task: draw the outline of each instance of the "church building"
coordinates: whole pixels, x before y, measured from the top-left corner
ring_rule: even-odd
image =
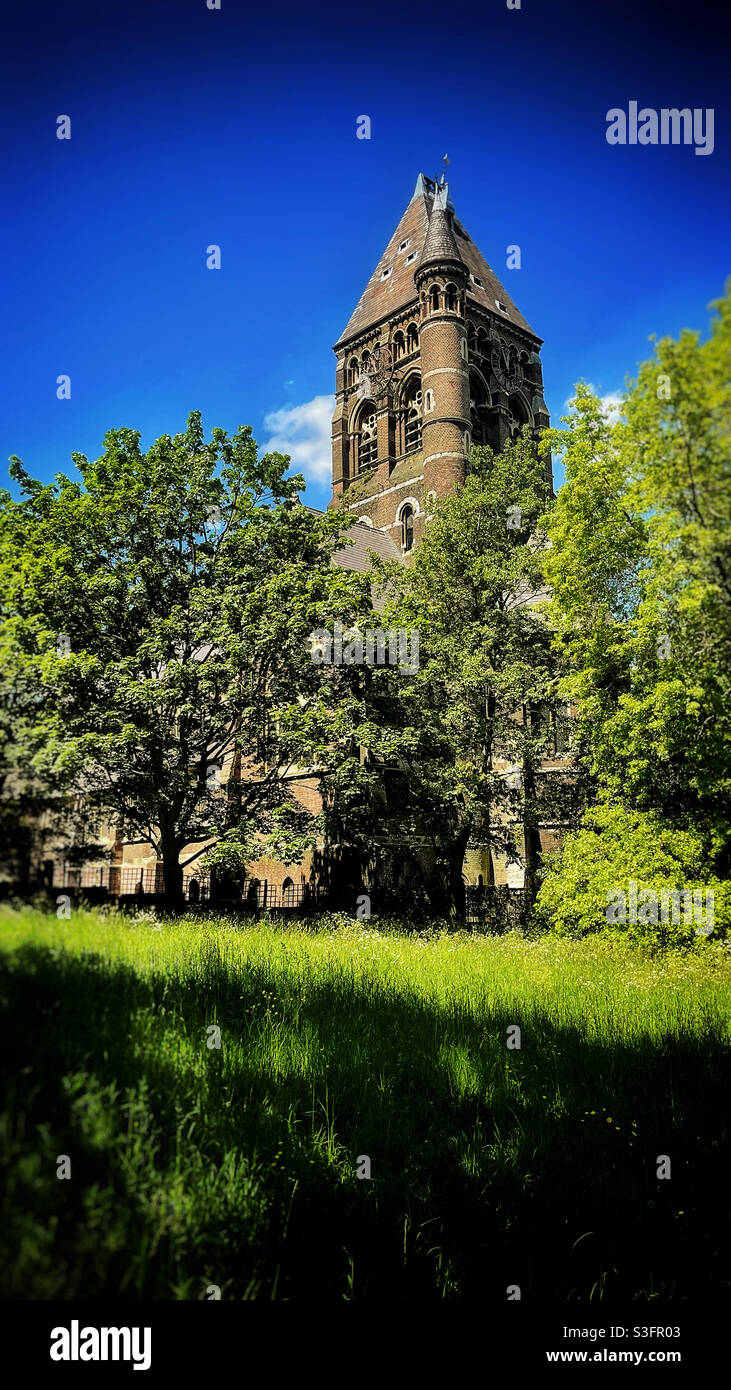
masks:
[[[444,176],[438,181],[419,174],[413,194],[334,349],[336,358],[336,401],[332,424],[332,507],[344,508],[352,515],[351,542],[334,556],[336,565],[368,573],[371,553],[407,564],[428,523],[434,502],[464,483],[472,445],[489,445],[497,452],[526,423],[537,433],[550,424],[543,393],[540,339],[531,328],[457,217]],[[78,887],[98,885],[120,894],[159,891],[161,868],[148,842],[123,840],[115,835],[111,868],[76,871]],[[316,852],[299,864],[286,865],[264,857],[250,865],[245,895],[252,904],[296,906],[319,879]],[[466,851],[463,876],[468,885],[495,883],[520,887],[522,866],[494,860],[487,845]],[[201,861],[212,840],[186,846],[180,855],[188,897],[205,893]],[[291,784],[292,795],[315,815],[321,808],[318,778],[300,769]],[[554,848],[561,827],[541,828],[542,848]],[[400,859],[418,864],[418,846],[401,846]],[[71,883],[71,871],[58,863],[53,881]],[[233,764],[220,769],[222,784],[237,773]],[[557,745],[556,771],[567,765]],[[551,483],[550,459],[545,466]]]
[[[420,174],[412,197],[334,349],[336,354],[336,403],[332,427],[333,487],[332,505],[345,505],[358,521],[390,538],[402,557],[417,544],[430,514],[431,502],[464,482],[471,445],[489,444],[497,451],[525,423],[538,431],[550,424],[542,389],[541,343],[458,219],[446,185]]]

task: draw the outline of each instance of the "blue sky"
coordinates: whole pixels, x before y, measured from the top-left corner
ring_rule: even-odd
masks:
[[[4,102],[2,258],[5,306],[0,451],[18,454],[37,477],[70,470],[72,449],[96,457],[107,429],[124,424],[141,430],[144,444],[182,428],[189,410],[201,409],[205,427],[250,424],[262,448],[273,440],[308,474],[308,501],[323,506],[329,497],[329,417],[335,342],[410,197],[419,169],[433,175],[448,152],[451,192],[459,217],[544,343],[545,396],[555,421],[580,376],[610,395],[649,353],[648,335],[707,328],[708,308],[730,272],[729,97],[722,12],[704,4],[529,0],[513,11],[501,0],[455,0],[447,7],[293,5],[289,1],[258,11],[232,0],[211,12],[203,0],[117,0],[113,7],[70,0],[5,15],[1,66]],[[696,156],[693,146],[608,146],[606,112],[633,100],[645,107],[711,107],[716,112],[713,154]],[[506,270],[506,247],[521,245],[522,269]],[[71,141],[56,139],[57,115],[71,115]],[[206,246],[221,246],[221,270],[206,269]],[[356,139],[356,116],[371,117],[371,140]],[[59,373],[71,377],[71,399],[55,397]]]

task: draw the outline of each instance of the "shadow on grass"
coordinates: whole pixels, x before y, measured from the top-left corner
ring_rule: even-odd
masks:
[[[202,973],[143,977],[121,962],[27,946],[1,958],[0,988],[7,1025],[1,1061],[8,1102],[4,1120],[3,1297],[203,1297],[208,1283],[220,1283],[227,1298],[504,1298],[508,1284],[520,1284],[524,1299],[698,1297],[727,1288],[726,1109],[731,1067],[728,1053],[708,1036],[684,1035],[657,1043],[599,1045],[535,1007],[525,1021],[500,1009],[479,1013],[445,1007],[349,976],[306,985],[304,1002],[292,979],[241,962],[233,969],[213,951]],[[506,1028],[523,1024],[523,1050],[506,1050]],[[71,1180],[56,1178],[57,1156],[71,1156]],[[672,1159],[671,1181],[656,1178],[658,1155]],[[221,1050],[206,1046],[206,1029],[221,1026]],[[357,1180],[356,1161],[370,1157],[372,1179]]]

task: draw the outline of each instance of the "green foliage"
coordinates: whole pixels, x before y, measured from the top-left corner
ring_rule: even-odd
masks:
[[[615,928],[634,940],[667,944],[702,943],[706,940],[687,919],[679,901],[674,918],[670,902],[667,923],[661,922],[662,892],[676,890],[696,892],[705,914],[708,890],[713,894],[713,932],[716,938],[725,937],[731,924],[731,896],[728,884],[709,874],[706,847],[697,832],[669,827],[657,815],[602,803],[586,813],[582,828],[568,835],[561,856],[548,860],[546,873],[537,898],[534,925],[549,928],[560,935],[611,931],[616,914],[606,911],[620,891],[629,897],[632,882],[641,907],[649,890],[658,897],[658,920],[653,922],[650,910],[638,911],[632,923],[629,907]]]
[[[339,672],[323,681],[308,658],[309,632],[336,618],[349,622],[369,601],[361,577],[333,567],[331,553],[341,543],[342,519],[314,515],[297,501],[302,478],[285,476],[288,460],[276,453],[260,459],[248,427],[231,438],[218,428],[206,442],[198,414],[191,414],[185,433],[160,438],[143,454],[138,433],[124,428],[106,435],[104,454],[94,462],[74,454],[79,481],[60,475],[47,487],[31,480],[17,459],[10,470],[23,491],[22,502],[3,497],[0,560],[4,650],[13,679],[22,690],[36,774],[103,828],[109,820],[156,849],[172,879],[179,878],[178,853],[186,843],[226,838],[230,866],[240,861],[241,835],[249,842],[253,832],[283,830],[276,813],[287,805],[290,856],[300,855],[317,831],[317,822],[299,813],[287,777],[316,754],[325,770],[341,750],[328,745],[324,732],[331,723]],[[220,787],[210,772],[225,761],[238,774]]]
[[[587,387],[579,385],[565,431],[547,431],[545,445],[564,452],[566,482],[545,522],[551,545],[544,568],[553,593],[549,613],[563,672],[561,690],[575,706],[578,724],[577,761],[595,787],[602,811],[586,821],[586,833],[572,839],[540,896],[543,921],[549,910],[558,929],[594,930],[600,921],[599,904],[607,884],[627,877],[651,885],[666,869],[674,884],[675,866],[686,865],[676,886],[727,884],[731,868],[731,363],[731,289],[716,307],[708,340],[689,332],[656,343],[654,358],[645,363],[623,397],[619,418],[612,421]],[[598,880],[592,887],[581,864],[595,864]],[[656,858],[662,844],[670,857],[667,864]]]
[[[203,1299],[214,1282],[227,1300],[472,1298],[504,1303],[506,1282],[518,1279],[525,1300],[692,1298],[728,1291],[728,1210],[717,1198],[726,1178],[731,984],[730,952],[722,944],[653,958],[626,942],[474,937],[465,933],[385,934],[354,921],[251,925],[201,918],[160,921],[76,912],[69,920],[0,910],[0,987],[10,1017],[0,1063],[7,1104],[2,1123],[0,1234],[1,1294],[13,1298]],[[657,1184],[654,1165],[672,1133],[673,1181]],[[56,1179],[57,1154],[71,1155],[71,1181]],[[506,1049],[507,1029],[520,1020],[522,1050]],[[372,1160],[371,1180],[357,1180],[357,1158],[366,1153]],[[221,1027],[221,1049],[206,1046],[212,1024]]]
[[[709,339],[701,344],[697,334],[684,332],[677,342],[664,338],[625,395],[621,418],[612,424],[587,388],[579,387],[566,431],[548,431],[546,443],[565,452],[566,482],[545,522],[552,545],[544,565],[553,593],[551,613],[565,670],[562,689],[576,704],[585,759],[601,790],[628,806],[657,813],[671,825],[694,828],[708,837],[710,855],[724,877],[730,867],[731,843],[731,439],[731,292],[718,304]]]
[[[420,671],[399,684],[401,737],[398,752],[403,771],[403,803],[412,810],[413,824],[425,827],[454,894],[460,891],[464,850],[468,843],[485,843],[516,861],[523,848],[529,884],[537,866],[536,846],[538,814],[546,814],[551,793],[565,796],[568,788],[537,781],[537,768],[549,745],[548,712],[559,712],[556,663],[545,618],[536,599],[543,587],[544,542],[538,523],[549,501],[549,486],[528,429],[496,456],[488,449],[475,449],[464,487],[439,502],[408,567],[383,566],[381,572],[389,602],[387,616],[394,625],[419,630]]]

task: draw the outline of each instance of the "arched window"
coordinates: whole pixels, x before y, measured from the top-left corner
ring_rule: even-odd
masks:
[[[478,355],[483,357],[487,356],[487,345],[488,341],[486,331],[484,328],[478,328],[476,336],[476,351]]]
[[[440,305],[440,301],[439,286],[435,284],[430,287],[429,293],[430,311],[431,313],[438,312]]]
[[[456,285],[452,283],[448,283],[445,288],[445,306],[448,311],[456,312],[458,307],[458,293]]]
[[[470,358],[474,355],[476,347],[476,333],[475,326],[472,322],[468,322],[467,327],[467,343],[468,351]]]
[[[348,365],[347,374],[347,383],[349,387],[353,387],[357,384],[360,372],[358,358],[352,357]]]
[[[431,390],[427,390],[424,395],[424,413],[430,413],[434,410],[435,404],[434,392]]]
[[[414,515],[413,508],[409,503],[403,507],[401,514],[401,541],[402,547],[405,552],[409,552],[413,547],[414,537]]]
[[[513,438],[519,435],[521,428],[526,424],[530,423],[528,410],[520,397],[512,394],[509,398],[508,406],[510,433]]]
[[[255,908],[259,906],[260,886],[260,881],[256,878],[249,880],[246,896],[246,902],[249,907]]]
[[[418,350],[419,344],[418,332],[415,324],[412,323],[408,325],[407,334],[407,351],[410,355]]]
[[[422,440],[422,400],[421,381],[419,375],[414,375],[409,380],[406,386],[402,403],[402,453],[411,453],[417,451],[421,448]]]
[[[290,907],[294,906],[294,884],[292,878],[288,877],[283,881],[282,888],[282,907]]]
[[[400,360],[405,355],[406,349],[406,344],[403,332],[399,331],[394,335],[393,344],[393,356],[396,361]]]
[[[366,402],[358,417],[354,451],[355,457],[355,472],[358,473],[375,463],[377,458],[377,418],[371,402]]]
[[[475,372],[471,372],[469,378],[470,402],[470,415],[472,438],[476,445],[485,445],[488,441],[488,412],[489,406],[487,392],[480,377]]]

